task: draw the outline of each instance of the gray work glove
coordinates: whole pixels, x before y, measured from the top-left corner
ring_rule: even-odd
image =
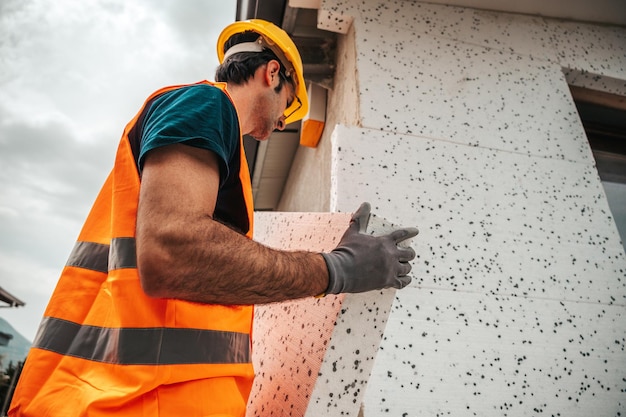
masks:
[[[385,288],[402,288],[410,283],[411,277],[407,276],[411,269],[409,261],[415,258],[415,252],[411,247],[399,248],[398,243],[419,234],[416,227],[397,229],[386,235],[376,237],[364,234],[370,215],[370,203],[363,203],[353,215],[349,226],[337,247],[331,253],[322,253],[327,265],[329,273],[329,284],[325,294],[356,293]]]

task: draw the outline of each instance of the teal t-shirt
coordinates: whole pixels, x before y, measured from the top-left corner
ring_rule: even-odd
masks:
[[[228,224],[243,233],[247,232],[250,227],[242,185],[239,174],[242,152],[238,117],[234,106],[227,95],[220,88],[204,83],[183,86],[160,94],[147,103],[134,126],[129,133],[129,139],[139,174],[141,175],[146,154],[156,148],[173,144],[183,144],[209,150],[217,155],[220,166],[220,186],[214,214],[214,218]]]
[[[219,88],[205,84],[196,84],[179,88],[162,94],[154,99],[147,108],[142,126],[142,133],[138,163],[138,169],[142,171],[145,154],[155,148],[176,143],[182,143],[212,151],[219,157],[221,181],[222,185],[230,173],[230,164],[239,146],[239,125],[235,108],[224,92]]]

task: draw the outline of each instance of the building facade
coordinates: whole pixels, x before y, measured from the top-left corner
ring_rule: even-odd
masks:
[[[626,97],[626,28],[407,1],[322,0],[318,12],[318,27],[338,32],[336,69],[333,88],[329,90],[324,134],[317,148],[299,148],[278,209],[285,211],[354,211],[362,201],[369,201],[375,213],[396,224],[416,226],[421,230],[413,245],[418,254],[411,286],[397,293],[360,407],[361,416],[509,415],[616,416],[626,413],[626,257],[571,90],[572,85]]]

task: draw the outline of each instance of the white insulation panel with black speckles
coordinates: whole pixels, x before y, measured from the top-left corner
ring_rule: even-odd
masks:
[[[352,207],[361,199],[372,201],[374,211],[386,213],[395,223],[420,225],[420,234],[413,245],[418,254],[411,286],[398,292],[363,401],[363,416],[472,415],[592,415],[620,416],[626,406],[626,258],[593,167],[579,162],[550,159],[432,140],[415,140],[398,134],[338,125],[334,134],[337,206]]]
[[[256,376],[247,411],[247,417],[319,416],[324,415],[357,415],[394,297],[395,289],[360,294],[332,295],[321,298],[309,298],[288,302],[256,306],[253,334],[253,358]],[[335,248],[348,225],[351,214],[335,213],[274,213],[263,212],[255,214],[255,240],[271,247],[287,250],[330,251]],[[369,222],[368,233],[375,235],[391,231],[391,225],[373,214]]]

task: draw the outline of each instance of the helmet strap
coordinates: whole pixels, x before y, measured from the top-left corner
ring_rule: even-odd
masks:
[[[253,42],[245,42],[237,44],[231,47],[225,52],[223,60],[225,61],[227,58],[234,54],[244,52],[262,52],[264,48],[262,44],[257,41]]]
[[[295,73],[294,69],[289,60],[287,60],[285,55],[279,48],[269,41],[264,36],[260,36],[255,42],[244,42],[234,45],[227,50],[224,55],[223,61],[226,61],[227,58],[236,53],[245,52],[261,52],[265,49],[269,49],[274,53],[285,68],[285,76],[290,77]]]

